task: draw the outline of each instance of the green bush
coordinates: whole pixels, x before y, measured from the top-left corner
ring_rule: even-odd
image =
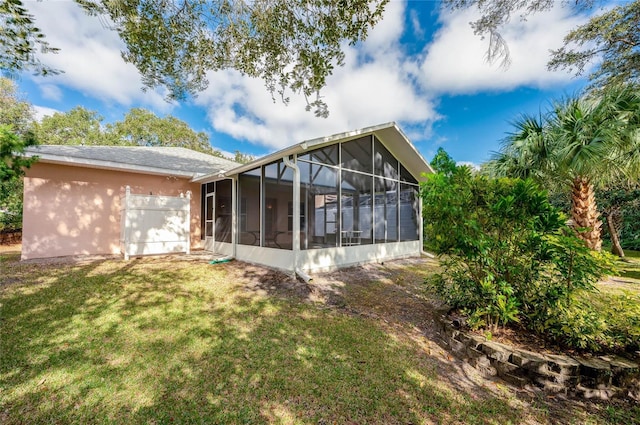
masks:
[[[15,177],[5,181],[0,181],[0,231],[5,230],[13,230],[20,229],[22,225],[23,206],[22,201],[23,184],[21,177]]]
[[[474,176],[467,167],[459,167],[448,175],[438,174],[430,176],[422,189],[425,223],[425,235],[429,247],[443,257],[443,272],[430,282],[438,293],[450,306],[461,310],[468,315],[470,325],[477,327],[492,327],[517,322],[552,339],[580,348],[594,348],[602,344],[604,327],[590,316],[591,312],[577,305],[574,294],[579,291],[594,291],[594,282],[611,271],[614,263],[610,255],[591,252],[566,224],[566,218],[561,211],[550,204],[546,193],[531,180],[509,179],[492,179],[481,176]]]

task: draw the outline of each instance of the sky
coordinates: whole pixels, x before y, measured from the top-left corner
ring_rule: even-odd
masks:
[[[516,17],[502,30],[512,56],[509,68],[487,63],[484,57],[489,42],[475,35],[469,23],[477,18],[477,12],[470,10],[454,12],[440,10],[438,2],[391,0],[386,9],[384,18],[370,33],[366,41],[355,46],[346,46],[345,65],[335,70],[322,94],[331,114],[324,120],[305,110],[305,99],[291,92],[288,106],[273,100],[261,81],[244,76],[232,70],[210,73],[208,89],[181,103],[166,103],[163,89],[143,91],[140,75],[134,66],[123,61],[120,55],[123,45],[116,33],[107,28],[102,18],[88,16],[71,0],[27,1],[24,2],[51,45],[61,49],[61,53],[41,55],[41,62],[65,72],[54,76],[40,77],[24,73],[17,81],[20,92],[33,105],[38,118],[78,106],[98,111],[106,123],[121,120],[132,107],[146,108],[161,116],[170,114],[187,122],[194,130],[207,132],[213,146],[225,152],[239,151],[260,156],[302,141],[392,121],[398,123],[423,156],[429,161],[441,146],[459,163],[480,164],[489,159],[511,128],[510,123],[524,113],[535,114],[547,108],[552,100],[578,93],[588,82],[564,71],[551,72],[546,69],[550,49],[561,47],[563,37],[571,29],[587,20],[586,15],[576,15],[560,6],[522,21]]]

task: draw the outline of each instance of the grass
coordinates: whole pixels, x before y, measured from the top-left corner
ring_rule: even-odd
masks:
[[[640,409],[623,404],[555,406],[539,396],[523,399],[518,393],[498,384],[475,382],[461,375],[454,363],[446,364],[430,354],[428,341],[417,341],[391,329],[383,322],[256,290],[237,277],[238,264],[211,266],[205,263],[151,258],[140,260],[51,265],[18,263],[16,254],[0,254],[0,352],[0,421],[4,424],[90,423],[94,424],[245,423],[313,424],[324,423],[427,423],[484,424],[546,423],[555,421],[560,410],[565,423],[640,423]],[[457,373],[457,379],[469,381],[463,386],[450,377]]]
[[[620,272],[620,276],[636,280],[640,283],[640,251],[625,250],[625,257],[624,261],[619,261]]]
[[[607,280],[596,285],[597,292],[582,294],[588,304],[594,307],[594,311],[598,311],[607,325],[606,333],[614,346],[635,350],[640,347],[640,252],[627,250],[625,258],[617,262],[619,276]]]

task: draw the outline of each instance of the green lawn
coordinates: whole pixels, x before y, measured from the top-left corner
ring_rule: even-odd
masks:
[[[619,266],[621,270],[620,273],[622,277],[634,279],[639,281],[636,283],[640,283],[640,251],[625,250],[625,259],[619,262]]]
[[[560,419],[562,423],[640,423],[640,409],[625,403],[604,404],[556,402],[541,395],[528,395],[491,381],[481,384],[471,380],[452,359],[450,365],[430,353],[428,341],[410,338],[381,320],[356,315],[289,297],[277,296],[248,284],[255,276],[238,277],[239,263],[212,266],[204,262],[146,258],[140,260],[51,265],[18,263],[16,254],[0,254],[0,420],[2,424],[100,423],[135,424],[276,423],[281,424],[378,423],[382,424],[437,423],[470,424],[552,423]]]

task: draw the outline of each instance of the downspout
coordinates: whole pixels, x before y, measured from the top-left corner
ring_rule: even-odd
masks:
[[[292,235],[293,266],[294,272],[307,283],[313,279],[301,270],[300,271],[298,262],[300,247],[300,172],[299,167],[286,156],[283,159],[283,163],[288,167],[292,169],[294,173],[293,180],[293,212]]]

